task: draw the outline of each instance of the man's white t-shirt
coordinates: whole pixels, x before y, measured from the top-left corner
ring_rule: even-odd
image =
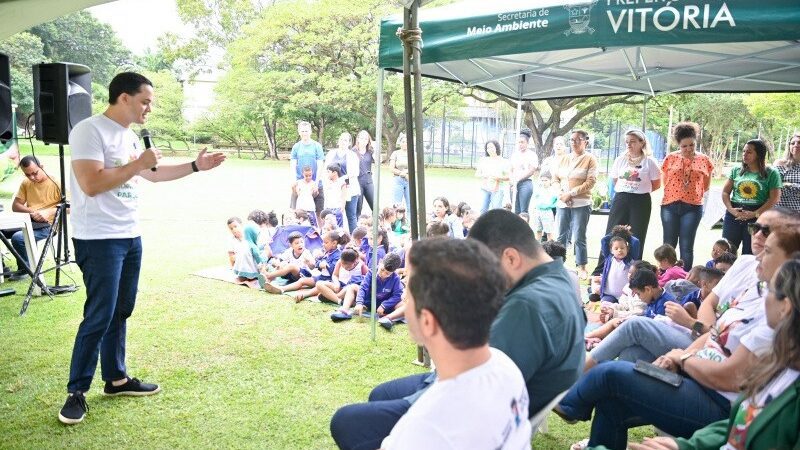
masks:
[[[529,400],[525,383],[517,366],[502,351],[492,348],[492,356],[487,362],[451,379],[435,382],[411,407],[382,442],[381,448],[386,450],[405,449],[423,450],[428,449],[531,449],[531,427],[528,418],[528,406]]]
[[[141,236],[138,221],[138,184],[141,179],[138,175],[110,190],[90,197],[83,192],[75,176],[71,170],[70,185],[72,199],[70,217],[73,229],[72,236],[77,239],[107,239],[130,238]],[[106,170],[122,166],[138,158],[143,150],[138,138],[134,132],[102,114],[100,114],[79,122],[68,136],[72,161],[85,160],[101,161]]]

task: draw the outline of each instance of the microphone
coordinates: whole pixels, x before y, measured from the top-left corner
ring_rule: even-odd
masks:
[[[151,136],[150,132],[146,129],[142,129],[141,132],[141,137],[144,141],[145,149],[149,149],[153,148],[153,145]],[[150,170],[154,172],[157,171],[157,166],[153,166]]]

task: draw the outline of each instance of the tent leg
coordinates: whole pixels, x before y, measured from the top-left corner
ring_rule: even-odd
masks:
[[[425,192],[424,139],[423,111],[422,106],[423,102],[422,95],[421,62],[421,47],[417,45],[413,47],[413,59],[414,95],[415,149],[414,154],[416,158],[416,170],[414,174],[414,179],[416,191],[416,195],[418,226],[418,231],[421,236],[426,228],[426,199]],[[411,26],[415,29],[419,27],[418,14],[419,2],[415,2],[412,6]]]
[[[411,217],[411,236],[412,240],[416,240],[420,238],[419,218],[416,183],[417,176],[415,152],[416,144],[413,113],[414,113],[412,98],[413,94],[411,67],[411,60],[413,56],[412,44],[403,39],[404,52],[403,69],[404,103],[404,118],[406,131],[407,153],[408,177],[408,182],[410,202],[408,206]],[[409,31],[413,29],[412,18],[416,12],[408,8],[403,10],[404,24],[404,30]]]
[[[384,109],[384,85],[385,71],[381,68],[378,72],[377,98],[376,113],[376,146],[375,151],[377,155],[377,163],[374,176],[375,194],[372,211],[373,223],[372,231],[373,237],[373,243],[377,243],[378,225],[378,214],[380,201],[381,183],[381,171]],[[376,322],[375,313],[376,309],[377,263],[377,250],[378,246],[374,245],[370,268],[372,279],[372,287],[370,295],[371,299],[371,337],[374,343],[376,337]]]

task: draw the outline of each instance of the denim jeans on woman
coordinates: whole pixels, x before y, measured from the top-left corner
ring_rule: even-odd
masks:
[[[569,419],[590,420],[593,409],[595,414],[592,423],[589,447],[604,445],[610,449],[624,450],[627,445],[629,428],[651,424],[671,435],[678,437],[689,437],[697,430],[729,416],[730,401],[712,389],[703,386],[690,378],[684,378],[678,388],[634,371],[634,363],[626,361],[612,361],[602,363],[588,371],[570,390],[559,405]]]
[[[604,339],[591,351],[590,356],[594,361],[599,362],[609,361],[618,358],[622,360],[633,362],[640,359],[650,362],[676,348],[687,348],[693,341],[688,331],[683,332],[664,322],[641,316],[634,316],[627,319]]]
[[[528,213],[529,211],[529,207],[533,193],[533,183],[529,178],[518,182],[516,186],[516,192],[514,209],[516,214],[523,212]]]
[[[410,201],[409,180],[403,177],[399,176],[394,176],[393,195],[393,200],[395,204],[400,204],[405,201],[405,206],[407,211],[410,211]]]
[[[741,254],[752,254],[751,241],[751,236],[748,227],[751,224],[756,222],[756,218],[743,221],[737,220],[730,212],[726,211],[723,221],[723,227],[722,236],[730,242],[732,249],[732,253],[737,254],[741,243],[742,249]],[[755,211],[762,205],[754,206],[747,206],[732,204],[736,208],[741,208],[747,211]]]
[[[141,238],[87,240],[73,239],[76,261],[82,272],[86,293],[83,320],[79,326],[74,345],[71,362],[68,392],[85,392],[89,390],[98,360],[98,351],[100,356],[102,379],[106,381],[119,380],[127,376],[125,362],[126,340],[126,321],[132,314],[137,294],[142,252]]]
[[[502,202],[504,195],[503,189],[499,189],[495,192],[491,192],[484,189],[481,189],[482,198],[481,215],[491,209],[497,209],[502,208]]]
[[[680,239],[680,259],[684,262],[683,266],[687,270],[693,266],[693,252],[696,233],[702,217],[702,206],[689,204],[681,201],[677,201],[661,207],[661,217],[663,229],[663,240],[665,244],[669,244],[678,249],[678,242]]]
[[[557,240],[566,247],[571,240],[575,249],[576,261],[576,265],[585,265],[588,261],[586,238],[586,230],[590,216],[591,210],[591,206],[586,206],[582,207],[566,208],[557,208],[556,221],[558,228],[558,235]]]

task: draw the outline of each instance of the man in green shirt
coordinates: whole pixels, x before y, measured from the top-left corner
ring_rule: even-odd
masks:
[[[497,208],[481,215],[470,230],[469,238],[483,242],[498,258],[510,288],[490,330],[489,345],[502,351],[515,363],[522,373],[530,397],[528,417],[532,417],[560,393],[571,387],[582,373],[585,355],[583,338],[586,319],[578,301],[575,287],[562,262],[552,260],[535,239],[528,224],[512,212]],[[402,416],[436,379],[436,373],[424,373],[393,380],[378,386],[371,392],[368,403],[348,405],[339,409],[331,419],[331,434],[340,449],[377,448]]]

